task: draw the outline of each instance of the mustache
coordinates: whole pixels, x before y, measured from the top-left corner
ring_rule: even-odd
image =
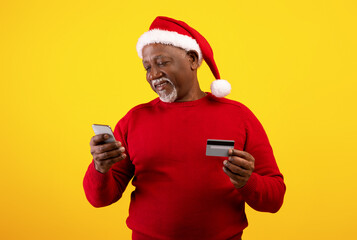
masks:
[[[153,89],[155,89],[155,85],[161,84],[162,83],[166,81],[173,85],[172,81],[168,78],[163,77],[161,78],[152,80],[151,83],[151,87],[152,85]]]

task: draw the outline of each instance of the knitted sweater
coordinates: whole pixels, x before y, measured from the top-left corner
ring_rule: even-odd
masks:
[[[84,180],[84,188],[88,201],[95,207],[107,206],[117,201],[121,196],[131,178],[136,190],[132,192],[127,225],[135,232],[150,239],[205,239],[220,240],[235,237],[240,238],[244,228],[248,225],[244,209],[246,203],[255,210],[267,212],[277,212],[282,205],[285,192],[283,177],[278,168],[270,145],[263,127],[251,111],[241,103],[223,98],[217,98],[208,92],[207,96],[196,101],[167,103],[161,101],[157,98],[151,102],[134,107],[116,125],[114,132],[116,139],[122,142],[126,150],[127,158],[117,163],[105,174],[96,171],[92,162],[87,170]],[[235,149],[249,152],[255,159],[255,170],[244,187],[236,189],[222,169],[225,157],[205,156],[207,139],[235,140]]]

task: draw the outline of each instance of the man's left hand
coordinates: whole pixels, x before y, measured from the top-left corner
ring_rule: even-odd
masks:
[[[255,160],[253,156],[247,152],[234,149],[230,149],[228,153],[229,157],[228,159],[223,162],[224,167],[223,168],[224,172],[230,177],[230,180],[236,188],[240,188],[244,186],[247,182],[251,175],[254,170],[255,162]]]

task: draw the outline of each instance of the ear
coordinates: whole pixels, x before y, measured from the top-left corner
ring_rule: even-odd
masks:
[[[189,59],[191,65],[191,69],[194,70],[198,69],[199,65],[198,60],[198,53],[196,51],[192,50],[191,50],[187,52],[187,55]]]

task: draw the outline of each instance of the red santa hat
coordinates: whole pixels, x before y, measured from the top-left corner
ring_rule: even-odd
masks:
[[[184,22],[167,17],[159,16],[152,23],[148,32],[145,32],[139,39],[136,47],[139,57],[142,58],[142,50],[144,46],[154,43],[158,43],[172,45],[183,49],[187,51],[193,50],[198,53],[199,63],[200,65],[204,59],[216,79],[211,85],[211,93],[217,97],[223,97],[229,94],[231,90],[231,86],[228,81],[220,79],[220,75],[213,57],[213,51],[207,40],[198,32]]]

